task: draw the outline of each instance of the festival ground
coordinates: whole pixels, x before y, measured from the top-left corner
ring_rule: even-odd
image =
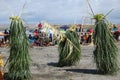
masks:
[[[82,50],[82,56],[80,61],[77,65],[69,67],[56,67],[56,65],[58,61],[58,52],[57,47],[59,46],[55,45],[57,46],[40,47],[34,47],[29,49],[30,54],[31,58],[32,59],[30,68],[32,75],[32,76],[31,80],[120,80],[120,71],[119,71],[114,75],[103,75],[97,74],[96,67],[94,60],[93,55],[94,46],[92,45],[87,45],[81,46]],[[0,48],[0,51],[2,54],[4,62],[8,59],[9,53],[9,48]],[[118,43],[116,43],[119,49],[118,58],[120,63],[120,42]],[[6,72],[7,72],[7,67],[3,70]]]

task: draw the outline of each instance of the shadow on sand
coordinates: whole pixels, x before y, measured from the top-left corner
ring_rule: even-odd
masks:
[[[80,73],[89,74],[99,74],[97,70],[95,69],[64,69],[67,71]]]
[[[59,67],[56,65],[58,65],[57,61],[56,63],[54,62],[50,62],[52,63],[47,63],[48,66]]]
[[[87,74],[97,74],[101,75],[101,73],[100,73],[95,69],[63,69],[70,72],[82,73]],[[58,63],[56,62],[57,63],[54,62],[50,62],[52,63],[47,63],[48,66],[58,67]],[[62,68],[63,68],[63,67],[62,66]]]

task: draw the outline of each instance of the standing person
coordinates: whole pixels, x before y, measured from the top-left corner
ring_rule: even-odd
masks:
[[[49,35],[49,42],[52,42],[53,36],[52,32],[50,32]]]
[[[5,28],[4,35],[5,33],[4,40],[6,43],[9,37],[9,34],[7,30]]]
[[[85,42],[84,36],[82,32],[81,34],[80,38],[81,36],[80,40],[80,44],[84,44]]]
[[[38,26],[38,32],[40,32],[42,28],[42,23],[39,23]]]
[[[30,33],[28,37],[30,44],[33,44],[34,42],[34,38]]]
[[[88,37],[89,37],[87,33],[85,33],[84,36],[84,42],[87,43],[88,43]]]
[[[92,41],[92,33],[88,32],[88,36],[87,43],[91,43]]]
[[[59,56],[59,60],[58,65],[60,67],[67,66],[71,66],[77,64],[77,62],[79,62],[81,55],[81,50],[79,41],[79,37],[76,31],[74,30],[76,30],[76,26],[72,26],[69,30],[66,31],[65,35],[62,36],[60,41],[58,45]]]
[[[113,24],[113,30],[114,32],[117,31],[117,28],[115,24]]]
[[[118,71],[119,68],[118,63],[117,57],[118,55],[118,49],[115,43],[115,41],[109,29],[109,25],[107,19],[106,21],[106,16],[102,14],[98,14],[94,16],[95,21],[96,19],[95,26],[95,30],[93,36],[94,41],[95,49],[93,53],[94,53],[94,59],[95,59],[98,72],[102,74],[112,74]]]
[[[15,16],[10,18],[11,19],[10,32],[10,37],[9,41],[10,53],[8,60],[8,77],[9,79],[7,80],[30,80],[31,76],[30,67],[30,61],[31,61],[29,53],[29,47],[28,36],[26,35],[26,31],[23,24],[23,19],[19,18],[18,16]]]

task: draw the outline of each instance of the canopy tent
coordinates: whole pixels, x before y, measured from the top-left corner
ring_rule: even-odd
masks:
[[[5,36],[10,34],[5,34],[4,32],[0,32],[0,36]]]
[[[68,25],[63,25],[59,27],[61,28],[60,29],[66,30],[70,28],[69,27]]]

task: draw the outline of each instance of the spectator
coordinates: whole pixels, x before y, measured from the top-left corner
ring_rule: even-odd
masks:
[[[85,43],[87,43],[88,38],[88,34],[86,32],[84,36]]]
[[[4,35],[5,33],[4,40],[6,42],[7,42],[9,37],[9,34],[7,30],[5,28]]]
[[[113,24],[113,29],[112,30],[113,32],[117,31],[117,28],[115,24]]]
[[[34,42],[34,38],[33,35],[32,37],[30,33],[29,35],[28,39],[29,37],[29,42],[33,44]]]
[[[52,33],[50,33],[49,38],[49,42],[52,42]]]
[[[38,29],[35,29],[34,34],[35,36],[38,35],[39,31],[38,33]]]

